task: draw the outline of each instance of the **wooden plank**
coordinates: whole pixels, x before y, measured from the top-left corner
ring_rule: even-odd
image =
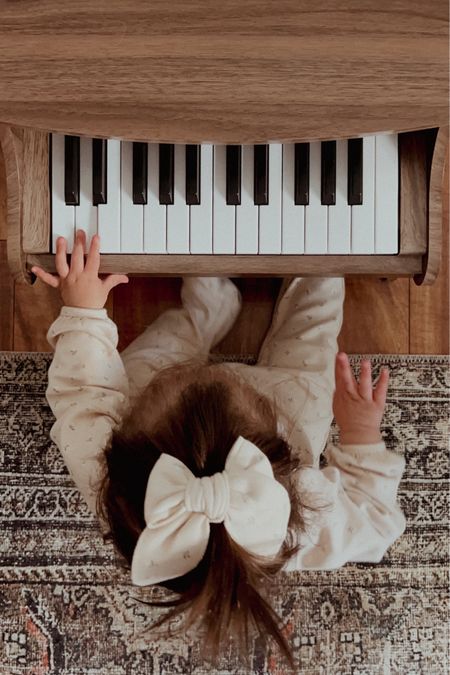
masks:
[[[0,240],[6,240],[7,234],[7,222],[6,218],[7,214],[7,206],[6,201],[7,197],[6,182],[6,176],[4,160],[2,151],[0,143]]]
[[[0,141],[5,167],[7,198],[7,250],[9,267],[15,280],[20,281],[31,281],[31,275],[27,275],[25,268],[26,260],[22,247],[22,195],[21,185],[23,178],[23,143],[24,129],[13,129],[8,126],[0,124]]]
[[[139,335],[164,311],[173,307],[181,306],[180,292],[181,286],[181,278],[136,277],[131,279],[127,284],[121,284],[114,288],[112,293],[114,298],[114,310],[111,316],[118,326],[119,338],[119,352],[126,347]]]
[[[14,311],[14,282],[9,270],[6,253],[6,241],[0,239],[0,350],[8,351],[13,350]]]
[[[210,255],[194,254],[190,255],[178,254],[169,255],[149,254],[102,254],[100,268],[100,273],[150,274],[162,276],[186,276],[190,275],[213,276],[241,276],[254,277],[259,275],[266,276],[325,276],[329,277],[349,275],[410,276],[421,273],[423,269],[422,255],[291,255]],[[51,254],[27,254],[26,259],[27,270],[37,264],[52,273],[55,269],[55,256]]]
[[[32,286],[28,286],[22,283],[16,283],[14,297],[15,302],[14,323],[14,351],[40,351],[47,352],[52,350],[45,337],[48,329],[53,320],[57,317],[63,304],[58,291],[39,280]]]
[[[23,251],[44,252],[50,251],[50,197],[49,174],[49,134],[25,129],[23,133],[23,154],[22,203],[22,240],[21,244]]]
[[[449,189],[450,163],[448,150],[447,153],[442,192],[443,234],[440,269],[437,279],[432,286],[417,286],[411,279],[410,284],[410,336],[409,353],[414,354],[450,354],[449,334]]]
[[[394,130],[426,128],[448,123],[448,6],[445,0],[424,3],[420,0],[349,0],[343,8],[341,3],[319,0],[313,3],[295,0],[230,0],[212,5],[209,0],[137,3],[131,0],[98,0],[93,4],[40,0],[38,13],[34,0],[2,3],[0,29],[0,120],[41,129],[96,136],[185,143],[213,142],[232,143],[329,139]]]
[[[427,249],[427,185],[426,165],[427,133],[418,133],[400,134],[398,138],[399,154],[399,167],[401,179],[399,183],[399,188],[401,196],[399,214],[400,240],[400,253],[425,253]]]
[[[398,279],[394,281],[379,279],[367,279],[351,278],[346,280],[346,297],[344,307],[344,318],[343,325],[338,342],[340,349],[349,353],[383,353],[404,354],[409,353],[409,279]]]

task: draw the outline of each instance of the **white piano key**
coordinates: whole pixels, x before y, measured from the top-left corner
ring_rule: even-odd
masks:
[[[143,222],[144,214],[143,205],[133,203],[133,143],[128,141],[123,141],[121,145],[121,248],[121,252],[126,253],[143,253]]]
[[[144,207],[144,252],[148,253],[161,254],[167,253],[167,205],[159,203],[159,144],[152,143],[148,145],[148,196],[147,203]]]
[[[373,254],[375,238],[374,232],[375,222],[375,135],[363,138],[363,205],[351,205],[351,254]]]
[[[323,254],[327,253],[328,213],[328,206],[321,204],[321,142],[312,142],[310,145],[310,180],[309,203],[305,208],[305,254]]]
[[[284,144],[282,152],[283,158],[282,189],[282,254],[300,254],[304,253],[304,228],[305,206],[295,204],[295,143]]]
[[[389,254],[398,253],[398,134],[384,134],[375,136],[375,254]]]
[[[52,253],[56,253],[56,239],[61,236],[67,240],[67,250],[70,254],[73,250],[75,227],[75,206],[66,206],[64,195],[64,179],[65,173],[64,148],[65,146],[64,135],[58,134],[52,134],[52,197],[51,201],[52,207]]]
[[[193,255],[194,253],[203,254],[212,253],[212,248],[213,230],[212,225],[213,161],[213,146],[209,144],[200,145],[200,204],[196,205],[190,205],[190,251]]]
[[[294,201],[295,144],[271,144],[269,152],[269,206],[255,206],[253,199],[253,146],[243,146],[242,189],[242,206],[226,206],[226,146],[201,146],[201,204],[188,206],[185,202],[185,146],[175,146],[175,207],[172,211],[171,248],[167,248],[168,206],[159,204],[159,144],[149,144],[148,205],[132,205],[132,143],[108,140],[108,204],[92,206],[92,139],[80,139],[80,207],[66,206],[64,198],[64,134],[52,134],[52,252],[56,253],[56,238],[63,235],[68,242],[68,252],[72,253],[75,230],[79,226],[87,232],[87,249],[96,230],[95,215],[97,211],[97,230],[101,238],[101,252],[191,253],[195,254],[274,253],[292,254],[313,253],[391,254],[398,252],[398,138],[396,134],[363,137],[363,204],[349,207],[347,203],[347,141],[337,141],[336,206],[320,205],[321,163],[320,142],[310,144],[310,206],[296,206]],[[348,216],[351,212],[351,247],[348,251]],[[278,186],[274,184],[274,176],[279,177]],[[279,215],[271,214],[273,208]]]
[[[236,242],[236,206],[232,205],[227,205],[226,200],[226,145],[216,145],[213,149],[213,154],[214,174],[213,179],[214,183],[213,202],[213,254],[234,254]]]
[[[328,254],[349,254],[351,245],[351,208],[348,204],[348,191],[347,187],[348,181],[348,161],[347,140],[337,140],[336,145],[336,205],[328,205]]]
[[[109,139],[107,142],[107,204],[98,204],[98,233],[100,237],[100,253],[119,253],[121,249],[121,145],[120,140]]]
[[[93,205],[93,201],[92,188],[93,184],[92,173],[92,139],[84,137],[80,137],[80,192],[79,205],[75,207],[75,229],[81,229],[85,231],[86,235],[85,254],[89,251],[92,237],[97,233],[97,207]]]
[[[258,207],[254,203],[254,149],[252,145],[242,145],[242,175],[241,198],[241,204],[236,207],[236,254],[257,254],[259,245],[258,238]]]
[[[282,184],[282,144],[269,144],[269,175],[268,204],[259,206],[259,254],[277,254],[281,253],[281,206]]]
[[[167,206],[167,249],[169,253],[176,254],[189,254],[189,207],[186,203],[185,195],[186,169],[185,155],[186,151],[185,145],[180,144],[176,144],[174,150],[174,203]]]

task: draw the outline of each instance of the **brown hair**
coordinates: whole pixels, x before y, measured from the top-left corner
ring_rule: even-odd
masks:
[[[276,406],[224,366],[191,362],[162,369],[144,390],[112,434],[104,455],[104,472],[97,500],[97,511],[111,529],[104,538],[112,540],[123,560],[121,564],[129,571],[136,542],[145,526],[143,507],[148,478],[154,465],[163,452],[179,458],[197,477],[208,476],[223,471],[228,454],[239,435],[256,444],[270,460],[275,477],[288,491],[292,503],[287,537],[279,553],[270,559],[251,554],[232,540],[222,523],[211,523],[209,542],[204,556],[196,568],[184,575],[158,584],[180,595],[176,600],[167,602],[147,602],[152,606],[175,608],[150,627],[155,628],[185,610],[191,609],[185,623],[180,629],[188,628],[200,618],[206,631],[205,648],[216,664],[226,639],[237,638],[237,649],[249,665],[249,623],[256,629],[265,644],[269,636],[275,640],[291,667],[295,670],[295,664],[287,642],[279,626],[280,619],[261,592],[270,590],[273,578],[299,549],[294,543],[293,534],[304,529],[304,509],[293,483],[293,474],[299,467],[299,460],[293,456],[290,446],[277,432],[277,415]]]

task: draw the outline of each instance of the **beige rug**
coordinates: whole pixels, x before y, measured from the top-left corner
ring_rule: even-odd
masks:
[[[212,670],[202,660],[201,635],[184,636],[165,640],[145,630],[159,614],[134,600],[143,590],[133,587],[118,567],[111,547],[103,543],[95,522],[71,480],[58,451],[48,437],[53,418],[45,400],[46,372],[52,356],[48,354],[0,352],[0,519],[0,673],[6,675],[153,675],[220,673],[245,673],[231,652],[220,668]],[[338,571],[282,574],[273,590],[273,601],[298,664],[298,672],[307,675],[364,675],[413,674],[442,675],[448,672],[448,466],[449,361],[447,357],[410,357],[385,355],[372,357],[375,374],[383,363],[390,365],[391,379],[383,433],[388,447],[406,456],[407,467],[399,495],[408,520],[407,530],[378,565],[366,564],[348,565]],[[286,672],[284,662],[255,641],[252,647],[252,673],[280,675]],[[157,588],[152,597],[162,597]],[[351,358],[354,365],[361,357]]]

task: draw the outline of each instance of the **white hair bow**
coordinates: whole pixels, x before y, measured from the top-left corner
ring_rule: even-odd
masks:
[[[224,471],[207,477],[197,477],[178,459],[165,453],[161,454],[149,476],[144,503],[144,514],[146,525],[139,538],[134,551],[131,569],[132,583],[142,586],[155,583],[181,576],[196,567],[206,552],[210,530],[209,522],[222,523],[234,541],[250,552],[264,556],[276,555],[286,536],[291,507],[289,496],[285,488],[274,478],[271,463],[265,455],[256,445],[240,436],[233,445],[226,460]]]

